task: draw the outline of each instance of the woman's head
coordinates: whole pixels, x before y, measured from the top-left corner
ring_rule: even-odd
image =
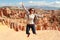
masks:
[[[29,11],[31,14],[35,13],[35,9],[34,8],[30,8]]]

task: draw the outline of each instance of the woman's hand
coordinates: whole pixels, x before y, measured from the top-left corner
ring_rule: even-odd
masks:
[[[24,3],[22,1],[22,4],[21,4],[24,9]]]

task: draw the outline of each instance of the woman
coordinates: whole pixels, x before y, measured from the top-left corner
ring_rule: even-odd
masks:
[[[41,15],[36,15],[35,10],[34,8],[30,8],[29,10],[26,9],[22,3],[22,6],[25,10],[27,13],[26,12],[27,16],[28,20],[27,18],[27,22],[26,33],[28,38],[30,34],[29,32],[31,27],[33,34],[36,34],[35,26],[35,22],[38,16],[39,16]]]

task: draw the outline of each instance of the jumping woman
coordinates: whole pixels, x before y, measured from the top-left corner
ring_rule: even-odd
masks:
[[[24,6],[22,2],[22,6],[27,13],[26,12],[27,16],[27,21],[26,32],[28,38],[30,34],[29,32],[31,27],[33,34],[36,34],[35,25],[35,21],[39,15],[36,15],[35,10],[34,8],[30,8],[28,11]]]

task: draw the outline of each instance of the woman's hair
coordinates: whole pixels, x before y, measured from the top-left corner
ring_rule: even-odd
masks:
[[[35,9],[33,8],[31,8],[27,11],[31,12],[29,11],[34,11],[35,13]]]

